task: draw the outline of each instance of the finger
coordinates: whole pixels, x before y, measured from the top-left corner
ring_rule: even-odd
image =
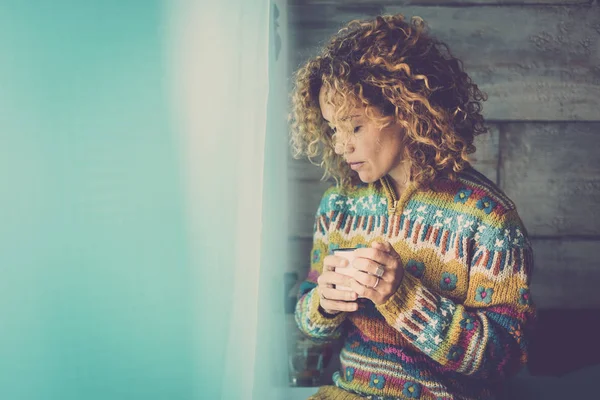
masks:
[[[381,243],[377,242],[371,243],[375,248],[380,250],[387,254],[388,259],[391,260],[396,267],[402,266],[402,262],[401,257],[391,244],[391,243],[386,241]],[[385,264],[389,266],[391,264],[386,262]]]
[[[351,282],[350,288],[357,293],[359,298],[367,298],[378,304],[379,300],[382,295],[377,291],[384,285],[390,285],[382,281],[380,281],[375,289],[363,285],[357,281]]]
[[[386,249],[385,242],[373,242],[372,244],[371,242],[371,247],[381,250],[382,250]]]
[[[336,300],[331,300],[321,297],[320,300],[321,307],[326,310],[349,312],[356,311],[358,308],[358,304],[355,302],[340,301]]]
[[[393,257],[398,254],[397,253],[393,247],[390,242],[386,241],[382,242],[373,242],[371,246],[382,251],[388,253]]]
[[[357,282],[363,286],[367,288],[372,288],[376,286],[376,289],[380,289],[380,287],[383,282],[380,281],[381,279],[373,275],[371,275],[361,271],[357,271],[354,276],[353,280]],[[353,286],[348,286],[351,287]]]
[[[359,258],[355,258],[352,264],[354,269],[362,272],[377,276],[385,280],[389,280],[393,278],[393,274],[389,273],[390,269],[385,266],[370,259],[361,257]]]
[[[326,271],[321,274],[317,280],[318,286],[326,286],[337,285],[348,286],[353,277],[347,275],[341,274],[337,272],[333,271]],[[353,271],[357,271],[356,270],[352,268]]]
[[[384,241],[383,244],[385,251],[390,252],[395,252],[395,251],[392,246],[390,242],[388,241]]]
[[[354,251],[355,259],[360,258],[366,258],[374,261],[382,265],[390,265],[395,262],[395,258],[388,252],[384,249],[372,248],[360,248]],[[353,262],[353,266],[355,265]]]
[[[392,258],[397,260],[400,261],[401,257],[393,247],[390,242],[384,242],[384,247],[387,252]]]
[[[331,282],[333,271],[324,271],[317,279],[317,283],[319,287],[333,287],[333,282]]]
[[[324,259],[323,261],[324,267],[327,266],[326,270],[332,270],[337,267],[345,267],[349,265],[349,261],[347,259],[340,256],[332,255],[327,255]]]
[[[337,289],[333,288],[323,288],[321,291],[324,297],[328,300],[350,301],[355,301],[358,297],[357,293],[353,291]]]

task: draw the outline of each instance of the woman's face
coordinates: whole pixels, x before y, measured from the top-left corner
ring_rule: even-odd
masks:
[[[336,132],[335,151],[349,163],[351,168],[357,172],[361,180],[366,183],[374,182],[388,174],[397,182],[402,181],[405,177],[406,164],[402,164],[405,147],[403,143],[403,128],[396,122],[380,130],[376,124],[365,115],[366,107],[359,106],[354,108],[348,117],[350,122],[350,127],[345,132],[341,132],[331,121],[335,112],[333,105],[326,103],[326,91],[322,88],[319,94],[319,102],[322,116]],[[375,110],[376,116],[381,117],[380,110]]]

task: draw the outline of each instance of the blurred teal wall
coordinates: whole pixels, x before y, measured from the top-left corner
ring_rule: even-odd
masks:
[[[193,328],[190,275],[184,221],[182,185],[176,143],[169,119],[167,84],[164,77],[162,3],[154,0],[134,1],[34,1],[2,0],[0,10],[0,400],[55,399],[188,399],[194,397]]]

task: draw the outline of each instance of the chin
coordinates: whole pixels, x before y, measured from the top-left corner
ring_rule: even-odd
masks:
[[[375,175],[371,174],[365,175],[358,174],[359,179],[364,183],[371,183],[376,182],[382,177]]]

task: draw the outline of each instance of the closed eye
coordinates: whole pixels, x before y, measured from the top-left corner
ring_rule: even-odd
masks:
[[[363,126],[358,126],[354,128],[354,133],[358,133],[362,127]],[[333,133],[336,133],[336,128],[332,127],[329,128],[331,129]]]

